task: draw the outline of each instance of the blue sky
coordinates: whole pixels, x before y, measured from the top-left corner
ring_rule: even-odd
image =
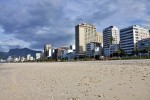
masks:
[[[146,28],[150,29],[150,5],[149,0],[0,0],[0,51],[7,51],[12,48],[20,48],[27,47],[33,49],[43,49],[43,45],[47,43],[51,43],[53,47],[57,47],[63,45],[67,45],[74,44],[74,38],[75,34],[74,29],[75,25],[85,22],[86,23],[90,23],[96,25],[97,31],[100,32],[105,28],[111,25],[115,25],[119,28],[122,28],[137,24],[141,25]]]

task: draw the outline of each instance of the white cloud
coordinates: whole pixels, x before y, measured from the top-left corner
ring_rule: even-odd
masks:
[[[42,47],[46,43],[51,43],[54,47],[59,46],[62,44],[60,43],[67,45],[70,43],[74,43],[74,26],[77,24],[84,22],[90,23],[96,25],[98,31],[102,32],[103,29],[111,25],[115,25],[120,28],[127,27],[134,24],[140,24],[149,27],[150,25],[150,12],[149,7],[150,5],[149,0],[14,0],[2,2],[5,0],[1,0],[0,3],[0,26],[3,26],[0,30],[0,37],[1,45],[5,44],[5,41],[10,41],[6,43],[6,44],[11,45],[17,45],[24,44],[24,46],[30,47],[34,49],[38,49]],[[12,41],[12,43],[8,43],[11,41]]]

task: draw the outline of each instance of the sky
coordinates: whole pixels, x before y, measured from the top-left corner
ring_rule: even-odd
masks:
[[[137,24],[149,29],[150,29],[150,0],[0,0],[0,51],[5,51],[6,53],[9,49],[18,48],[25,48],[25,47],[36,50],[42,50],[45,44],[50,44],[54,47],[65,46],[75,43],[75,31],[74,27],[80,23],[89,23],[95,25],[97,29],[97,32],[102,32],[104,28],[114,25],[120,29],[133,25]]]

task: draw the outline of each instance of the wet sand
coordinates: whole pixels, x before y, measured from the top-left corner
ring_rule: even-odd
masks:
[[[0,100],[150,100],[150,60],[118,60],[114,61],[96,61],[74,62],[66,62],[44,63],[16,63],[0,64]]]

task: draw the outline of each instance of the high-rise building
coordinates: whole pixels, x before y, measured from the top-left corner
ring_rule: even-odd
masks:
[[[47,57],[49,56],[49,51],[51,51],[50,48],[51,50],[51,45],[50,44],[46,44],[45,46],[44,44],[44,56]]]
[[[105,48],[109,48],[110,45],[115,44],[119,44],[120,39],[119,34],[119,29],[117,27],[113,26],[110,26],[106,28],[103,30],[103,47]]]
[[[101,32],[97,32],[96,37],[96,42],[101,44],[102,47],[103,45],[103,34]]]
[[[86,44],[90,43],[91,42],[99,42],[98,39],[99,36],[96,31],[96,27],[95,26],[90,24],[83,23],[81,24],[77,24],[79,25],[75,26],[75,38],[76,52],[79,54],[83,54],[81,53],[85,54],[86,50]]]
[[[139,40],[149,38],[149,30],[142,27],[138,25],[134,25],[126,28],[121,29],[120,32],[120,48],[124,50],[127,54],[132,54],[135,49],[136,51],[137,47],[137,43]]]

